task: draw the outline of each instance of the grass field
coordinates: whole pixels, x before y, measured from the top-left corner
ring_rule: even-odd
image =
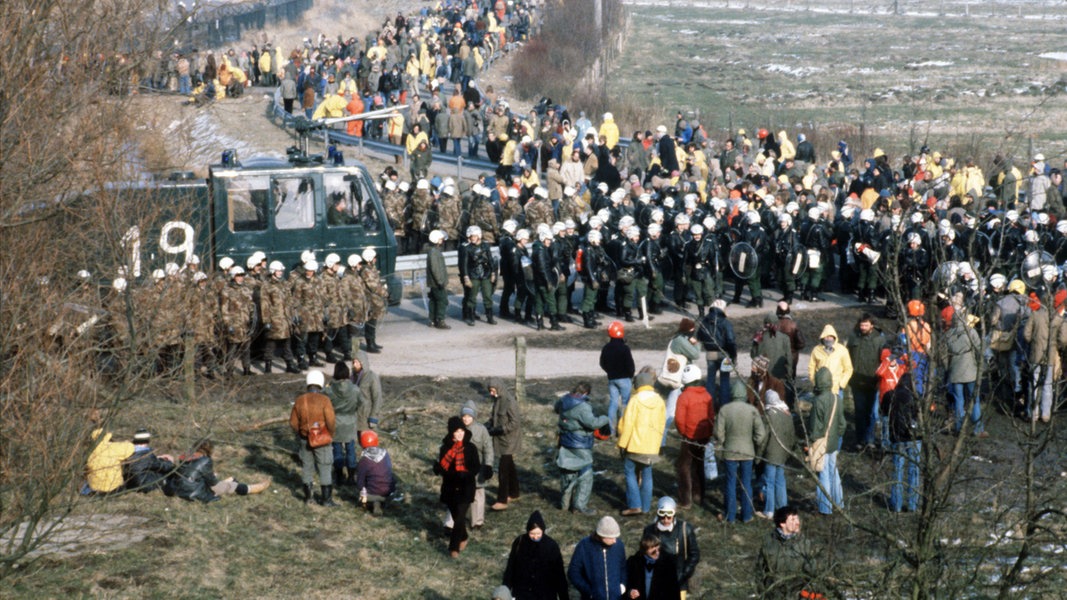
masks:
[[[975,5],[971,16],[901,15],[848,13],[848,2],[799,2],[769,4],[760,2],[713,3],[631,3],[631,30],[622,56],[607,79],[611,97],[628,97],[662,106],[672,119],[676,109],[696,110],[709,132],[739,127],[795,130],[802,127],[857,143],[861,124],[873,145],[907,151],[915,139],[942,148],[969,146],[1009,152],[1023,158],[1033,148],[1055,156],[1067,147],[1067,62],[1054,53],[1067,49],[1067,28],[1049,4],[1024,1],[1027,18],[1016,18],[1014,8],[1003,7],[1009,18],[991,18]],[[915,3],[902,3],[913,9],[937,10],[936,2],[919,8]],[[959,2],[948,8],[960,10]]]
[[[201,598],[259,597],[485,599],[502,575],[511,541],[521,533],[530,511],[539,509],[568,561],[576,542],[591,531],[597,518],[561,512],[554,461],[556,416],[551,405],[576,379],[529,381],[527,402],[522,405],[525,438],[517,461],[524,496],[505,512],[487,514],[485,528],[472,533],[470,548],[456,561],[448,557],[440,519],[439,479],[430,472],[447,418],[467,399],[477,399],[482,422],[489,411],[482,382],[461,377],[436,380],[382,375],[386,401],[383,444],[391,452],[404,499],[375,519],[355,508],[356,491],[341,487],[339,508],[305,507],[298,497],[299,469],[294,457],[296,444],[286,422],[246,431],[248,425],[288,415],[291,400],[302,390],[303,377],[280,374],[243,379],[227,387],[205,382],[195,405],[181,399],[180,383],[159,383],[120,413],[110,429],[124,437],[143,425],[155,432],[154,448],[178,454],[205,434],[215,440],[217,473],[251,483],[270,476],[275,484],[264,494],[199,505],[153,493],[94,499],[75,510],[70,522],[94,525],[86,533],[71,532],[63,553],[41,557],[12,582],[4,597]],[[1022,500],[1018,487],[1022,472],[1020,434],[1005,417],[989,409],[992,438],[969,449],[953,494],[954,511],[935,526],[948,561],[959,568],[952,577],[971,595],[990,592],[1017,543],[1010,537]],[[814,481],[796,464],[788,473],[790,498],[802,507],[806,530],[824,558],[842,598],[881,598],[876,591],[907,574],[902,568],[870,569],[900,560],[895,551],[839,516],[825,520],[813,516]],[[705,503],[682,515],[696,526],[703,557],[690,598],[750,598],[755,592],[755,551],[771,525],[759,519],[742,526],[718,522],[723,497],[717,485],[709,485]],[[848,513],[865,526],[873,523],[902,540],[911,539],[917,515],[892,515],[884,507],[892,461],[876,456],[843,453],[840,459]],[[610,441],[596,445],[596,480],[592,505],[600,514],[615,514],[625,505],[621,462]],[[1027,589],[1032,598],[1053,597],[1067,578],[1061,544],[1035,546],[1027,568],[1047,576]],[[1067,484],[1062,471],[1066,435],[1058,430],[1052,447],[1036,465],[1039,498],[1063,498]],[[673,463],[680,443],[673,435],[655,472],[655,497],[674,493]],[[803,327],[817,328],[827,321],[846,332],[861,308],[812,312]],[[632,336],[634,348],[658,347],[671,331],[674,319],[659,319],[656,328]],[[619,518],[628,552],[633,552],[649,517]],[[574,329],[553,339],[568,346],[595,348],[603,341]],[[591,376],[596,413],[607,409],[603,377]],[[756,315],[734,323],[742,341],[761,319]],[[955,438],[938,435],[928,441],[947,453]],[[398,408],[415,408],[405,420],[394,413]],[[1063,523],[1052,519],[1047,526],[1062,534]],[[488,503],[495,500],[495,480],[489,484]],[[885,572],[889,583],[872,579]]]

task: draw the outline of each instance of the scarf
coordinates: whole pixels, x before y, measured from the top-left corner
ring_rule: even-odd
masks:
[[[440,461],[442,468],[447,471],[454,466],[455,472],[466,472],[464,460],[463,446],[463,442],[459,441],[454,443],[452,447],[445,454]]]

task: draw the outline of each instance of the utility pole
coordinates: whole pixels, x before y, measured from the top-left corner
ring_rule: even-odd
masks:
[[[598,36],[603,30],[603,0],[594,0],[594,17],[595,29]]]

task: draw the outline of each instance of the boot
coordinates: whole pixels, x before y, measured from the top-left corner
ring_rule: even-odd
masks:
[[[242,375],[245,376],[250,376],[252,375],[251,368],[246,366],[247,367],[242,367]]]
[[[354,468],[349,468],[347,472],[347,477],[344,482],[343,485],[347,486],[352,487],[356,485],[356,474]]]
[[[372,325],[368,323],[365,327],[366,352],[371,353],[380,353],[383,348],[376,343],[376,325]]]
[[[509,308],[507,304],[502,303],[499,309],[498,314],[500,318],[504,319],[511,318],[512,315]]]
[[[369,513],[375,516],[380,516],[382,513],[382,501],[372,501],[369,506]]]
[[[595,329],[596,327],[595,317],[594,317],[592,312],[583,313],[583,326],[587,329]]]
[[[487,324],[493,325],[498,324],[493,315],[493,312],[491,308],[487,307],[485,313],[486,311],[486,320]]]
[[[307,364],[313,367],[320,367],[324,365],[317,359],[316,355],[310,355]]]
[[[272,371],[272,361],[267,359],[264,363],[263,372],[266,374],[270,374]]]
[[[336,507],[337,505],[332,499],[333,485],[325,485],[321,487],[321,495],[322,493],[321,505],[324,507]]]
[[[310,504],[312,497],[312,488],[311,484],[303,484],[303,501],[305,505]]]
[[[630,310],[625,310],[624,312],[624,316],[625,322],[629,323],[633,323],[634,319]]]
[[[267,480],[259,483],[248,485],[248,494],[256,494],[261,493],[267,489],[268,489],[272,481],[269,477]]]
[[[297,365],[291,360],[287,360],[286,365],[285,372],[294,374],[296,373],[300,373],[300,369],[298,369]]]
[[[335,465],[333,468],[333,481],[338,485],[344,485],[341,483],[344,479],[344,467]]]
[[[464,319],[465,323],[469,326],[474,326],[475,324],[474,314],[474,310],[465,307],[463,311],[464,313]]]
[[[450,330],[451,328],[445,321],[441,320],[434,323],[434,327],[437,329],[446,330]]]
[[[649,314],[654,315],[658,315],[663,312],[661,304],[655,302],[650,305],[649,310]]]
[[[539,316],[535,317],[535,321],[536,331],[540,331],[544,329],[544,321],[543,316]]]
[[[301,359],[298,364],[298,368],[299,372],[302,372],[307,370],[309,366],[309,363],[305,360]]]
[[[550,316],[550,326],[551,324],[550,331],[564,331],[564,328],[560,325],[558,317],[554,316]]]
[[[702,319],[705,315],[706,308],[702,305],[698,305],[698,318]]]
[[[565,314],[558,314],[556,315],[558,323],[571,323],[573,322],[569,315]]]

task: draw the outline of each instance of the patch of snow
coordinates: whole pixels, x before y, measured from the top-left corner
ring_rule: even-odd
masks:
[[[774,73],[779,73],[797,78],[801,78],[808,77],[814,74],[824,72],[826,69],[822,67],[795,67],[787,65],[775,64],[768,64],[761,67],[766,71]]]
[[[1038,55],[1040,59],[1041,58],[1052,60],[1067,61],[1067,52],[1049,52]]]
[[[953,66],[954,63],[950,61],[926,61],[922,62],[918,62],[908,63],[906,66],[910,68],[933,67],[944,67]]]

